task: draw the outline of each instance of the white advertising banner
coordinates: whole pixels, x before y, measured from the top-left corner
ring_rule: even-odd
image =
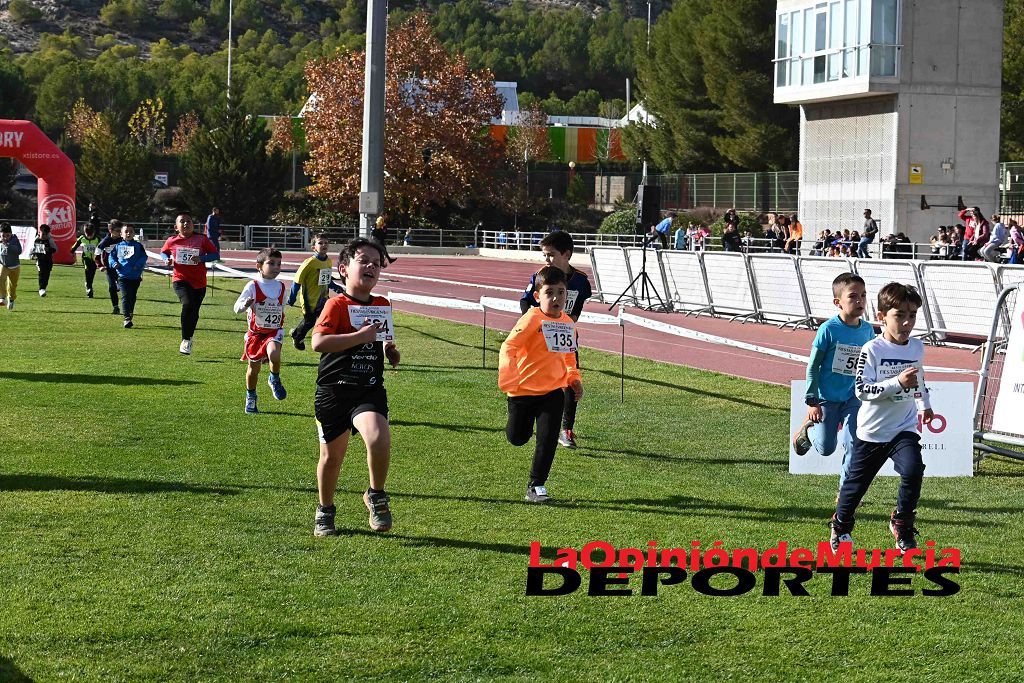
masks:
[[[932,422],[927,426],[919,419],[918,430],[921,434],[922,451],[926,477],[973,476],[973,428],[970,407],[973,402],[973,384],[969,382],[927,382],[934,415]],[[789,471],[793,474],[839,474],[845,447],[840,433],[835,451],[829,454],[820,454],[813,448],[804,456],[797,455],[790,444]],[[792,380],[791,387],[790,439],[806,418],[807,407],[804,401],[805,380]],[[889,460],[880,471],[881,475],[898,476]]]
[[[1011,321],[1010,332],[991,425],[991,430],[1021,435],[1024,422],[1020,416],[1024,415],[1024,297],[1019,289]]]

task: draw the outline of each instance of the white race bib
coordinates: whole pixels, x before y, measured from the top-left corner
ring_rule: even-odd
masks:
[[[83,244],[83,252],[85,256],[94,256],[96,249],[96,244]]]
[[[283,326],[284,314],[283,305],[275,300],[266,299],[261,303],[254,303],[253,308],[254,323],[258,327],[265,329],[279,329]]]
[[[44,255],[46,252],[46,243],[34,243],[33,248],[33,253],[37,255]]]
[[[567,298],[565,308],[566,312],[569,313],[575,310],[574,308],[578,297],[579,292],[575,290],[567,290]]]
[[[856,366],[861,350],[861,346],[848,344],[837,343],[832,364],[832,372],[841,375],[852,376],[856,376]]]
[[[879,368],[879,381],[889,380],[897,377],[906,369],[912,367],[918,367],[918,378],[919,386],[916,388],[904,388],[898,393],[890,398],[892,401],[898,403],[915,400],[922,397],[920,386],[923,382],[923,374],[921,366],[916,363],[908,362],[903,364],[887,365]]]
[[[330,268],[324,268],[319,270],[318,279],[318,286],[327,286],[331,283],[332,273]]]
[[[577,348],[574,327],[571,323],[551,321],[542,321],[542,332],[549,352],[562,353],[576,352]]]
[[[177,247],[175,257],[176,264],[184,265],[198,265],[199,261],[199,249],[183,247]]]
[[[119,259],[130,259],[134,256],[135,252],[135,247],[132,245],[118,245],[119,255]]]
[[[376,341],[389,342],[394,342],[394,326],[391,306],[349,306],[349,317],[351,325],[358,330],[368,321],[372,323],[383,323],[382,329],[377,333]]]

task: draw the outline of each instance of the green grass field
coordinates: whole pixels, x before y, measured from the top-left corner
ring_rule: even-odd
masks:
[[[626,403],[619,403],[618,357],[584,350],[586,395],[577,420],[582,449],[558,452],[548,485],[559,504],[545,507],[522,501],[533,444],[516,449],[504,441],[505,400],[496,387],[496,343],[480,369],[480,329],[412,315],[396,316],[403,366],[387,373],[394,446],[389,486],[396,525],[388,536],[370,533],[360,494],[368,482],[362,443],[354,438],[339,484],[337,538],[313,539],[317,442],[311,413],[317,355],[286,348],[283,377],[290,396],[276,403],[261,383],[261,415],[243,415],[242,320],[229,309],[242,282],[219,280],[204,306],[193,357],[178,355],[178,305],[165,279],[149,275],[141,289],[134,330],[123,330],[104,298],[84,299],[79,268],[58,267],[45,300],[34,293],[34,271],[26,265],[16,312],[0,311],[0,680],[252,680],[427,679],[765,681],[1022,680],[1024,467],[990,458],[975,479],[926,480],[918,520],[923,536],[963,550],[961,592],[951,597],[870,597],[867,577],[854,577],[850,597],[831,597],[824,576],[807,583],[812,597],[763,597],[759,588],[741,597],[704,597],[688,583],[663,588],[658,596],[631,597],[587,597],[586,586],[566,597],[525,596],[529,543],[538,540],[548,549],[602,539],[622,547],[689,547],[691,540],[763,549],[781,542],[812,547],[827,536],[837,478],[787,475],[787,389],[704,372],[627,358]],[[890,547],[886,523],[898,482],[888,477],[875,483],[858,518],[857,545]]]

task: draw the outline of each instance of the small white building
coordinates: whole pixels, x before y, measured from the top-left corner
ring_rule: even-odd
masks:
[[[922,195],[929,205],[955,205],[960,195],[968,206],[978,205],[987,215],[997,210],[1003,0],[777,0],[774,102],[800,106],[799,214],[802,222],[815,234],[824,229],[861,229],[863,208],[871,208],[882,227],[882,235],[903,231],[914,241],[926,241],[938,225],[955,223],[956,208],[922,209]]]

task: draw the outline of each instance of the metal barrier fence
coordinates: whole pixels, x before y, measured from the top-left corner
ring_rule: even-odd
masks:
[[[648,250],[646,271],[657,292],[672,310],[685,313],[717,315],[811,328],[836,314],[831,287],[835,277],[844,272],[855,272],[863,277],[872,296],[864,317],[874,323],[873,295],[886,283],[895,281],[916,286],[924,302],[913,334],[932,343],[948,341],[950,335],[983,338],[988,334],[998,294],[1005,287],[1024,282],[1024,266],[944,261],[846,259],[782,255]],[[590,253],[598,300],[610,304],[623,295],[626,301],[641,307],[655,307],[658,302],[636,284],[642,256],[639,248],[593,247]]]

